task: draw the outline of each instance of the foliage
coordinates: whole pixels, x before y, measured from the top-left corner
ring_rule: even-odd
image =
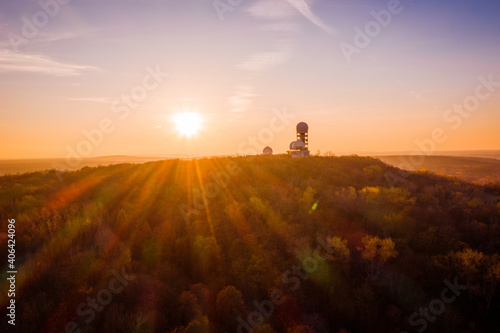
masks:
[[[75,322],[85,332],[236,332],[241,323],[259,319],[256,313],[264,313],[254,332],[396,332],[414,330],[408,319],[416,309],[427,306],[430,300],[440,298],[444,280],[458,282],[468,287],[428,328],[428,332],[492,332],[499,326],[500,301],[498,287],[500,276],[498,249],[500,242],[500,186],[474,184],[425,172],[405,173],[376,159],[353,156],[294,159],[284,156],[159,161],[138,165],[124,164],[84,169],[59,175],[53,171],[0,177],[0,252],[7,253],[7,220],[16,218],[16,265],[19,271],[16,294],[19,332],[62,332],[68,322]],[[122,270],[132,280],[87,323],[88,316],[81,316],[77,311],[78,305],[98,296]],[[8,283],[5,278],[0,283],[0,306],[6,310]],[[398,176],[396,184],[387,183],[387,173]],[[9,331],[6,322],[1,321],[0,332]]]

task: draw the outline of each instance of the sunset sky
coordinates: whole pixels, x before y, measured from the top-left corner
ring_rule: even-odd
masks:
[[[284,153],[295,136],[295,124],[305,120],[310,126],[310,147],[311,151],[364,152],[418,151],[421,142],[432,140],[433,129],[441,128],[440,142],[434,142],[436,150],[500,149],[500,2],[492,0],[461,1],[453,0],[384,1],[362,0],[242,0],[240,5],[231,6],[239,1],[185,0],[117,0],[55,1],[0,0],[0,159],[64,157],[80,148],[89,156],[116,155],[230,155],[253,152],[248,137],[255,137],[259,151],[268,144],[278,153]],[[175,125],[176,115],[186,113],[199,114],[199,131],[183,136]],[[276,112],[292,115],[283,126],[272,126]],[[368,31],[369,45],[361,45],[356,35],[366,27]],[[474,101],[470,111],[454,112],[453,106]],[[94,134],[95,143],[85,145],[85,132]],[[141,98],[128,104],[122,99],[133,93]],[[358,50],[346,58],[346,44]],[[273,136],[268,140],[269,128]]]

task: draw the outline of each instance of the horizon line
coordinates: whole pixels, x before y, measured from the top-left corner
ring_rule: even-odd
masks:
[[[329,150],[321,153],[322,154],[329,152],[333,152],[334,156],[360,155],[361,156],[382,156],[386,155],[401,156],[426,155],[427,156],[447,156],[439,154],[448,153],[454,154],[465,153],[500,153],[500,149],[477,149],[455,150],[437,150],[428,155],[423,152],[409,151],[339,151],[337,152]],[[102,155],[82,158],[82,160],[86,160],[108,158],[115,158],[119,157],[128,158],[150,158],[154,159],[169,158],[197,158],[220,157],[229,157],[248,156],[261,155],[259,154],[251,154],[247,155],[233,154],[203,155],[177,154],[117,154],[115,155]],[[31,158],[0,158],[0,161],[43,160],[65,160],[67,157],[35,157]],[[285,153],[277,153],[273,155],[280,155]]]

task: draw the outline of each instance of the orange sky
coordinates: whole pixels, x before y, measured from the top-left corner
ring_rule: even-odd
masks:
[[[339,2],[259,0],[245,3],[226,12],[217,12],[209,2],[157,2],[139,5],[132,1],[114,2],[71,3],[59,6],[56,13],[31,32],[28,26],[36,13],[45,10],[38,5],[21,2],[0,4],[0,94],[0,159],[65,157],[76,152],[83,157],[110,155],[228,155],[259,152],[268,144],[278,153],[284,152],[295,137],[295,124],[302,120],[310,125],[310,149],[314,152],[412,152],[432,145],[435,150],[500,149],[500,69],[498,65],[500,23],[494,13],[499,3],[480,1],[472,3],[401,2],[388,24],[372,37],[368,46],[358,48],[358,52],[345,56],[345,45],[356,46],[356,34],[389,11],[387,4],[364,1]],[[172,115],[185,111],[199,113],[203,121],[201,130],[192,137],[180,137],[172,121]],[[432,131],[437,128],[443,131],[440,141],[433,140]],[[453,105],[476,103],[463,112]],[[291,116],[276,122],[276,111]],[[16,36],[23,39],[19,46],[12,42]],[[92,133],[94,142],[85,133]]]

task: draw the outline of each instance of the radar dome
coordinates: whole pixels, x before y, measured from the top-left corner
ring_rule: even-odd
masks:
[[[303,133],[308,132],[308,125],[304,122],[300,122],[299,124],[298,122],[296,129],[298,133]]]
[[[301,140],[300,140],[293,142],[293,149],[303,149],[305,147],[305,143]]]
[[[273,151],[271,147],[268,146],[263,149],[263,154],[266,155],[272,155],[273,153]]]
[[[294,145],[296,141],[292,141],[289,146],[289,148],[290,150],[294,149]]]

